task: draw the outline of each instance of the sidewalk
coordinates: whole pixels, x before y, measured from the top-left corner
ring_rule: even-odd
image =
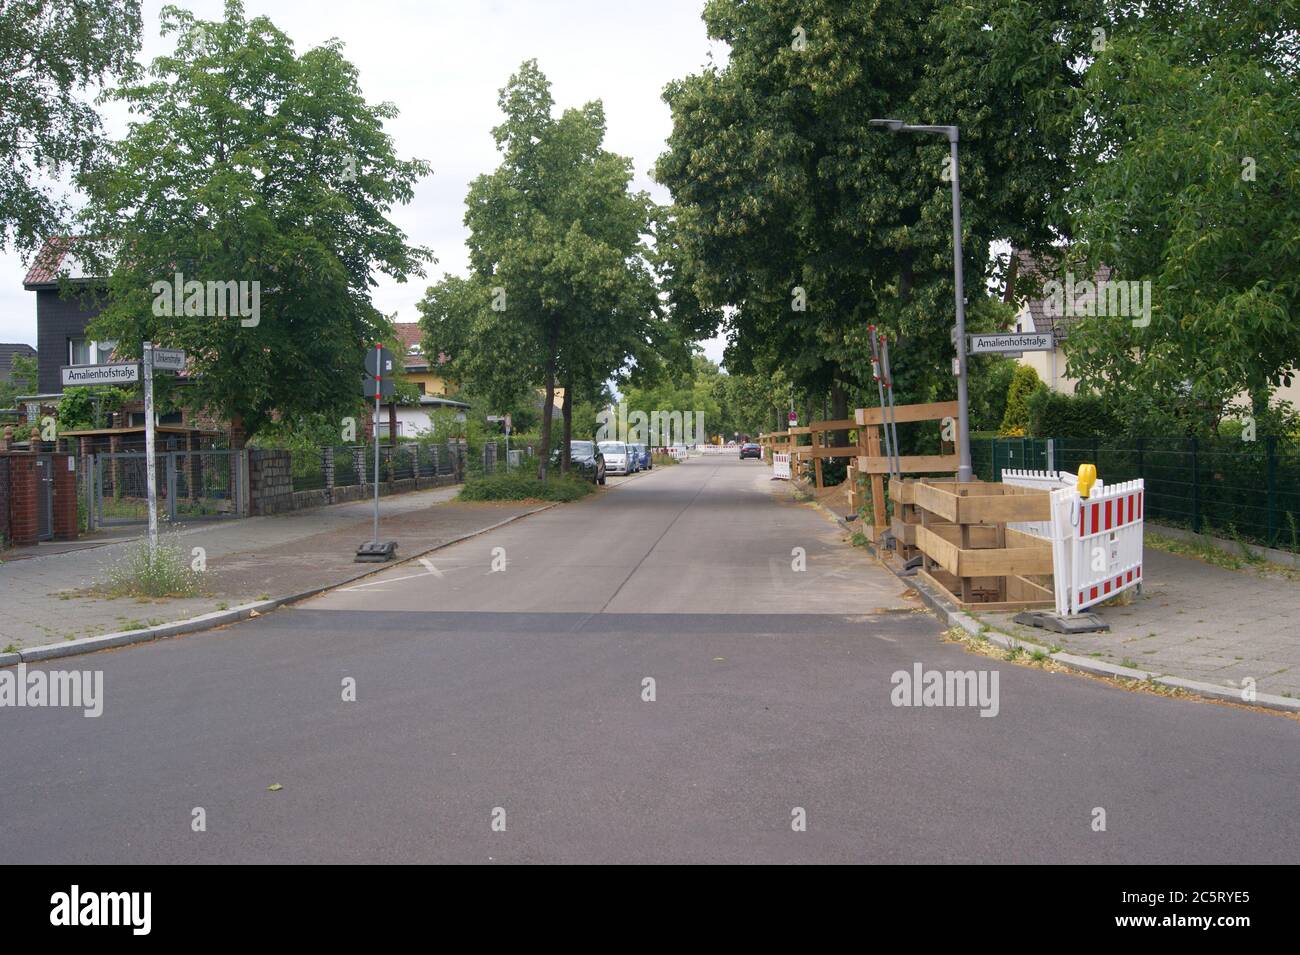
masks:
[[[1014,614],[973,613],[977,619],[1018,639],[1166,676],[1214,684],[1236,691],[1242,689],[1245,677],[1255,680],[1257,692],[1300,699],[1300,587],[1292,579],[1251,569],[1231,570],[1148,546],[1144,549],[1144,593],[1140,596],[1131,593],[1131,603],[1089,608],[1111,626],[1110,632],[1065,635],[1013,623]],[[804,493],[813,493],[819,505],[843,519],[849,512],[846,495],[837,488],[815,493],[805,486]],[[860,530],[856,521],[844,525],[850,532]],[[896,559],[885,564],[897,572]]]
[[[1009,614],[981,614],[977,616],[998,629],[1029,641],[1061,647],[1067,651],[1149,671],[1240,690],[1244,678],[1254,678],[1258,692],[1300,698],[1300,586],[1282,576],[1267,575],[1248,569],[1235,571],[1147,546],[1144,551],[1144,592],[1130,604],[1091,608],[1112,628],[1109,632],[1066,635],[1016,625]]]
[[[205,549],[207,568],[202,578],[202,597],[157,600],[109,599],[86,595],[84,591],[136,542],[128,541],[70,551],[61,549],[0,563],[0,652],[9,646],[23,648],[177,621],[270,597],[284,597],[320,587],[345,583],[385,565],[354,563],[356,546],[372,536],[373,501],[366,500],[270,516],[200,524],[174,530],[163,536],[190,555],[196,546]],[[381,498],[381,537],[398,541],[398,560],[408,559],[439,545],[536,509],[538,504],[453,502],[459,485]]]

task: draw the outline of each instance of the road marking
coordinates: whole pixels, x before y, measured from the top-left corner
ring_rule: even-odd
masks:
[[[436,567],[429,558],[420,558],[419,563],[426,568],[429,574],[441,579],[444,575]]]

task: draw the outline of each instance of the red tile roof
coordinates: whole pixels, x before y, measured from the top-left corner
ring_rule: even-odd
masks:
[[[32,264],[24,280],[24,286],[44,285],[56,282],[59,271],[63,263],[69,244],[68,237],[55,237],[45,242],[33,260]]]

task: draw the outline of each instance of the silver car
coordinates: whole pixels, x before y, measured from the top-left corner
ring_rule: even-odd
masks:
[[[626,443],[615,441],[605,441],[599,443],[599,448],[605,460],[607,474],[626,475],[632,473],[634,468],[629,447]]]

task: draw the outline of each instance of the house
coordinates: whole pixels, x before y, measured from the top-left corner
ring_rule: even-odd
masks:
[[[33,358],[37,357],[37,350],[24,343],[0,343],[0,382],[11,380],[14,359],[18,357]]]
[[[439,354],[435,362],[431,362],[423,353],[420,324],[413,322],[395,322],[399,344],[402,348],[403,376],[417,387],[420,395],[418,404],[396,406],[397,437],[414,437],[433,428],[432,414],[441,410],[452,410],[462,413],[470,407],[468,403],[449,398],[452,386],[438,368],[447,362],[447,355]],[[380,417],[380,437],[389,435],[389,423],[385,416]]]

